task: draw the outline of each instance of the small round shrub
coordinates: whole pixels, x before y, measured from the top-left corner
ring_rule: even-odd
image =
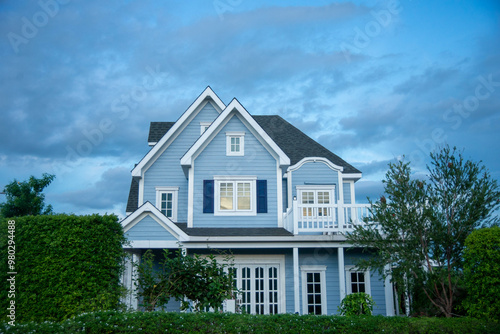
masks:
[[[372,311],[375,304],[371,296],[363,292],[348,294],[342,301],[338,309],[339,313],[344,316],[363,315],[372,315]]]

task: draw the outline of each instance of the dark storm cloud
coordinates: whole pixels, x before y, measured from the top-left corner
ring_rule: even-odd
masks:
[[[102,174],[101,179],[94,182],[90,187],[75,191],[70,191],[56,195],[52,195],[53,200],[63,203],[70,204],[78,211],[86,211],[93,210],[97,211],[114,207],[118,205],[122,206],[127,200],[130,183],[130,170],[125,168],[112,168],[107,170]]]

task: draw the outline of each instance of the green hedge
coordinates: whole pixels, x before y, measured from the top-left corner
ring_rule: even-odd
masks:
[[[500,333],[500,324],[469,318],[419,318],[368,316],[354,316],[350,317],[334,316],[303,316],[287,314],[265,316],[213,313],[183,313],[149,312],[123,313],[115,311],[102,311],[90,314],[84,314],[57,324],[52,322],[19,324],[14,327],[9,327],[4,323],[0,323],[0,332],[13,333],[25,333],[29,332],[44,333],[155,333],[286,333],[412,333]]]
[[[464,303],[465,308],[470,316],[485,320],[500,321],[500,227],[496,226],[491,228],[485,228],[476,230],[469,235],[465,241],[464,260],[464,275],[468,296]]]
[[[43,216],[27,216],[0,220],[0,309],[1,321],[11,320],[7,317],[11,301],[15,301],[15,322],[42,321],[60,321],[84,312],[108,309],[116,309],[119,305],[119,299],[122,289],[118,283],[122,269],[124,252],[122,247],[125,240],[120,223],[115,215],[94,215],[86,216],[64,215],[45,215]],[[15,277],[15,297],[10,294],[10,282],[6,279]],[[15,257],[13,267],[9,267],[8,258],[9,249],[12,256],[15,244]],[[15,275],[7,274],[15,271]]]

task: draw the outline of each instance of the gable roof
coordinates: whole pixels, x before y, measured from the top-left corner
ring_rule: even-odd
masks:
[[[192,163],[194,158],[204,147],[222,127],[233,115],[237,115],[241,116],[241,119],[250,130],[253,131],[256,136],[266,148],[269,152],[274,152],[280,165],[290,165],[290,159],[286,154],[272,139],[262,128],[241,104],[238,100],[234,98],[218,117],[215,119],[205,132],[201,135],[184,155],[181,159],[181,165],[186,166],[190,166]]]
[[[360,171],[332,152],[308,136],[300,130],[278,115],[257,115],[252,117],[271,138],[285,153],[290,159],[290,164],[294,165],[306,157],[322,157],[327,159],[336,165],[344,167],[343,172],[348,174],[355,173],[361,173]],[[158,141],[170,128],[174,122],[151,122],[148,142]]]
[[[341,158],[308,136],[278,115],[266,115],[262,116],[252,116],[273,140],[287,155],[290,159],[291,165],[294,165],[306,157],[322,157],[327,159],[336,165],[343,167],[343,173],[348,174],[356,174],[361,172]]]
[[[149,133],[148,138],[148,142],[151,146],[152,145],[156,144],[168,131],[175,123],[176,122],[151,122],[150,125]]]
[[[131,213],[135,211],[138,207],[138,201],[139,185],[139,181],[140,177],[132,177],[131,185],[130,187],[127,205],[126,207],[126,211],[127,213]]]
[[[176,134],[180,132],[182,128],[191,116],[205,101],[209,100],[213,102],[216,107],[221,111],[226,107],[222,101],[209,86],[197,97],[197,98],[181,116],[172,126],[161,138],[156,144],[141,160],[132,170],[132,176],[142,176],[142,171],[147,166],[150,161],[154,161],[159,155],[171,138],[175,138]]]
[[[121,221],[122,227],[125,233],[138,222],[142,214],[144,213],[152,215],[158,219],[154,219],[159,221],[161,226],[167,230],[169,229],[175,233],[179,236],[179,240],[188,240],[188,235],[173,222],[158,210],[154,205],[147,201],[136,210]]]

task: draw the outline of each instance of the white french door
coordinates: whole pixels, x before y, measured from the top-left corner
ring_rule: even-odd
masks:
[[[281,312],[280,287],[280,264],[254,264],[252,265],[244,264],[234,265],[234,278],[236,286],[241,293],[238,297],[238,301],[240,306],[241,312],[253,314],[276,314]]]

